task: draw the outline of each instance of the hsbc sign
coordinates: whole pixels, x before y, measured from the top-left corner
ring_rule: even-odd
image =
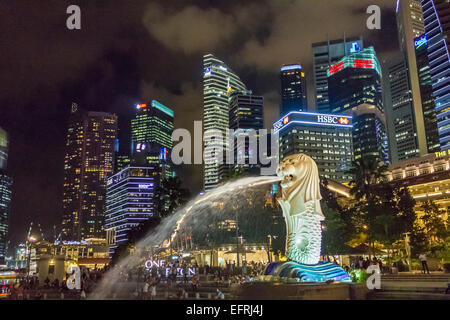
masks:
[[[337,124],[346,125],[350,123],[349,119],[345,117],[340,116],[322,115],[318,115],[317,118],[317,122],[320,123]]]
[[[336,115],[320,114],[316,113],[300,112],[290,112],[278,121],[274,123],[274,130],[277,132],[284,128],[293,124],[317,125],[334,126],[339,126],[352,127],[351,116]]]

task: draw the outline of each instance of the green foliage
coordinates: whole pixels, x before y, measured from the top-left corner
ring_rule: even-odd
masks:
[[[424,213],[421,218],[424,225],[425,233],[430,237],[435,237],[438,239],[444,239],[450,234],[446,228],[444,218],[445,211],[439,207],[436,203],[431,200],[428,200],[420,206]]]
[[[353,213],[353,222],[355,226],[356,232],[364,232],[368,237],[369,247],[372,247],[375,241],[382,243],[389,247],[396,241],[403,237],[403,233],[411,231],[416,217],[414,210],[415,201],[411,196],[407,188],[386,183],[384,177],[387,167],[375,158],[368,157],[354,163],[354,167],[348,172],[354,175],[354,179],[351,183],[351,193],[356,197],[352,207]]]
[[[349,274],[352,278],[352,282],[359,283],[366,283],[367,280],[370,276],[371,275],[364,270],[362,269],[350,269],[349,272]]]
[[[325,201],[322,205],[322,211],[325,215],[325,219],[323,223],[322,242],[322,255],[332,255],[343,254],[348,252],[348,247],[346,243],[351,240],[351,233],[348,233],[348,225],[342,217],[342,210],[341,212],[336,209],[329,208]]]
[[[411,255],[414,257],[418,256],[419,254],[427,251],[428,249],[428,239],[425,232],[424,228],[420,227],[418,224],[414,224],[410,237]]]
[[[190,192],[186,189],[182,188],[182,184],[181,180],[177,177],[170,177],[163,180],[160,186],[156,189],[154,198],[155,204],[155,211],[160,217],[164,217],[174,212],[178,208],[187,202],[187,200],[190,196]]]

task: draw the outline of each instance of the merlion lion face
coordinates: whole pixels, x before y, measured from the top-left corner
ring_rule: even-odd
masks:
[[[304,178],[306,171],[307,164],[306,157],[302,155],[293,155],[285,158],[279,165],[277,169],[277,173],[278,177],[282,178],[281,185],[282,189],[288,189],[295,186],[298,182]]]

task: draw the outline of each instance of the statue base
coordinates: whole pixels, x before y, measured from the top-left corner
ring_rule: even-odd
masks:
[[[304,264],[292,261],[283,261],[281,262],[275,262],[268,265],[264,273],[265,276],[273,276],[282,278],[295,279],[299,282],[324,282],[329,281],[352,282],[352,278],[344,269],[337,265],[330,262],[320,261],[319,263],[312,265]]]

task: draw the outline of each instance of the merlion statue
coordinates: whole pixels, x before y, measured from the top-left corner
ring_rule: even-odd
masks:
[[[270,263],[266,269],[264,275],[295,279],[295,281],[308,282],[319,282],[331,280],[342,281],[351,281],[351,277],[339,266],[330,262],[320,260],[322,230],[321,223],[325,218],[322,212],[320,202],[322,198],[320,192],[320,182],[317,165],[313,159],[303,154],[297,154],[286,157],[279,165],[276,173],[281,179],[282,194],[278,201],[282,209],[286,224],[286,255],[287,261]]]
[[[305,264],[314,264],[318,263],[320,259],[321,241],[321,221],[325,219],[321,209],[320,202],[321,198],[320,191],[320,183],[317,166],[313,159],[306,155],[302,154],[296,154],[285,158],[279,165],[277,171],[277,175],[281,178],[282,196],[278,201],[282,209],[286,224],[287,233],[286,238],[286,256],[288,260],[299,262]]]

